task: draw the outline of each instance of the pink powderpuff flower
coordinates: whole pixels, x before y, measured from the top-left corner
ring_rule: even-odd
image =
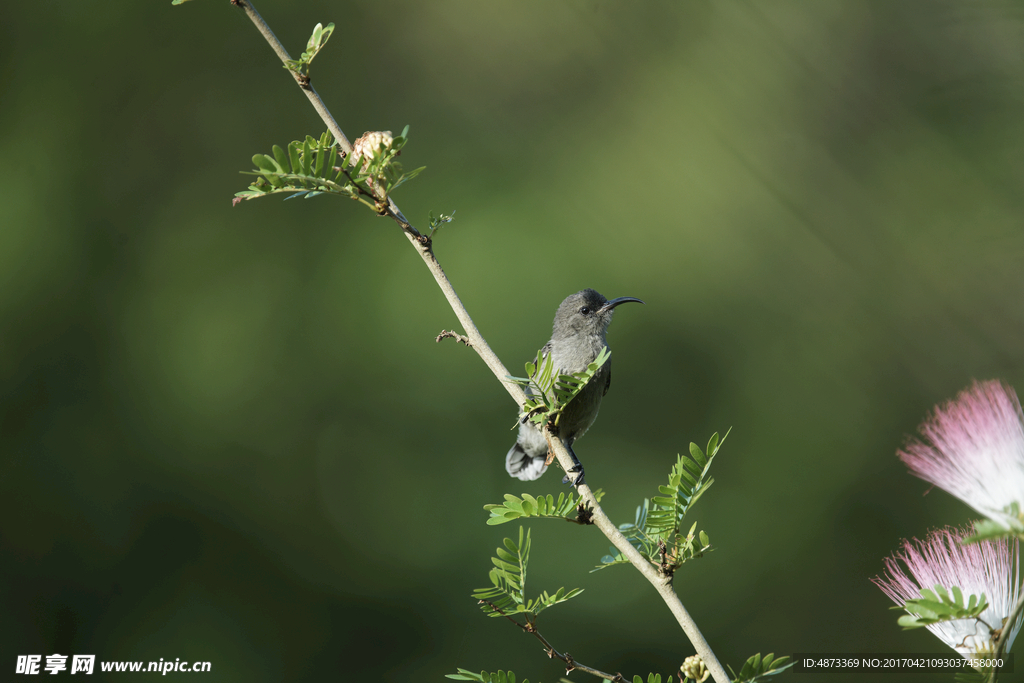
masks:
[[[901,606],[908,600],[921,598],[920,589],[931,589],[940,584],[950,593],[953,586],[960,588],[966,602],[969,595],[986,595],[988,607],[978,619],[962,619],[927,625],[928,630],[967,659],[993,653],[999,630],[1010,627],[1005,650],[1009,651],[1024,619],[1023,612],[1012,626],[1004,622],[1011,614],[1020,597],[1019,562],[1019,542],[1003,539],[962,545],[968,531],[948,528],[934,531],[924,540],[904,541],[902,551],[884,560],[887,574],[871,580],[891,599]]]
[[[956,399],[936,408],[933,414],[919,428],[925,440],[911,442],[898,454],[913,474],[945,490],[1007,529],[1019,527],[1019,521],[1007,511],[1012,504],[1024,502],[1024,415],[1016,395],[1012,388],[995,380],[974,384],[959,394]]]

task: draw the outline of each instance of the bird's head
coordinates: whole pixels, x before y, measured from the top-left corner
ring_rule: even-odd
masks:
[[[623,303],[630,302],[645,303],[639,299],[632,297],[624,297],[608,300],[593,289],[585,289],[566,298],[559,307],[554,320],[552,339],[557,341],[578,336],[604,336],[611,321],[615,307]]]

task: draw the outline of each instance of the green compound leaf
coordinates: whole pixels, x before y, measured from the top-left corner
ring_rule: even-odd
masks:
[[[488,575],[491,585],[474,591],[471,596],[478,601],[483,612],[492,617],[512,616],[523,613],[530,622],[545,609],[573,598],[581,593],[582,589],[567,590],[561,587],[553,594],[544,591],[536,598],[528,599],[525,594],[526,571],[529,560],[530,540],[529,530],[525,534],[520,526],[518,542],[506,537],[502,547],[496,548],[496,556],[491,558],[493,566]]]
[[[300,56],[298,60],[287,60],[284,65],[285,68],[303,76],[308,78],[311,63],[326,44],[335,29],[334,23],[330,23],[325,27],[319,22],[314,28],[312,33],[307,42],[306,50]]]
[[[606,346],[584,372],[561,374],[553,366],[551,355],[543,353],[543,349],[537,352],[536,363],[526,363],[526,377],[508,377],[510,381],[525,387],[527,400],[516,424],[513,428],[528,420],[542,427],[546,422],[557,425],[561,414],[569,403],[578,395],[610,358],[611,350]]]
[[[355,166],[339,150],[330,133],[325,132],[318,139],[311,136],[289,143],[286,148],[274,144],[271,154],[256,154],[251,158],[256,169],[246,174],[258,177],[248,188],[235,194],[235,203],[279,193],[288,193],[288,199],[302,197],[307,199],[323,194],[339,195],[359,201],[379,214],[387,210],[389,193],[418,174],[423,168],[405,174],[395,158],[402,147],[395,143],[388,147],[382,145],[374,157],[360,160]],[[401,146],[407,142],[407,138],[401,138]]]
[[[712,548],[709,537],[703,530],[698,531],[695,523],[684,532],[683,519],[714,481],[709,472],[712,461],[728,436],[729,431],[721,439],[716,432],[709,441],[706,452],[694,443],[690,443],[690,456],[679,455],[669,475],[668,485],[659,486],[659,495],[645,500],[637,509],[634,522],[620,525],[619,529],[631,544],[647,559],[658,566],[664,574],[670,575],[688,560],[700,557]],[[618,564],[625,564],[629,561],[613,547],[610,554],[603,556],[594,571]]]
[[[734,683],[755,683],[766,680],[770,677],[777,675],[794,666],[795,662],[787,663],[790,657],[786,656],[775,658],[773,652],[763,656],[757,653],[746,660],[739,674],[735,673],[732,668],[728,667]]]
[[[999,540],[1007,538],[1013,538],[1024,541],[1024,520],[1018,503],[1014,502],[1004,509],[1004,515],[999,515],[997,519],[987,519],[974,522],[974,534],[962,540],[962,544],[975,543],[987,540]]]
[[[433,211],[428,212],[429,228],[429,237],[433,238],[436,231],[443,225],[453,221],[455,212],[453,209],[452,214],[448,215],[441,213],[435,217]]]
[[[510,494],[505,495],[505,503],[484,505],[484,509],[488,511],[490,515],[487,521],[487,525],[497,525],[528,517],[560,519],[571,522],[578,522],[579,506],[583,497],[561,492],[557,499],[551,494],[544,496],[536,497],[524,493],[521,498]],[[594,492],[595,497],[599,502],[604,492],[599,489]]]
[[[505,547],[496,549],[497,557],[492,558],[492,562],[495,566],[489,573],[490,587],[478,589],[472,593],[472,597],[480,602],[481,609],[490,616],[496,617],[518,613],[526,602],[524,591],[530,544],[529,531],[525,536],[520,526],[518,544],[507,538],[503,540]]]
[[[978,619],[988,607],[986,594],[964,596],[963,592],[958,586],[953,586],[948,590],[939,584],[932,589],[920,589],[921,598],[908,600],[902,605],[890,609],[905,609],[909,614],[898,617],[898,623],[905,631],[928,626],[932,624],[963,619]]]

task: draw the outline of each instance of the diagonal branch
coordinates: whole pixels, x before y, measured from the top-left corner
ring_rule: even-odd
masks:
[[[315,89],[308,78],[297,71],[289,69],[289,72],[346,154],[352,153],[352,145]],[[250,19],[282,62],[286,65],[292,60],[287,50],[249,0],[231,0],[232,4],[241,8]],[[422,237],[401,213],[393,201],[389,197],[389,213],[403,228],[407,234],[411,231],[415,237]]]
[[[319,95],[308,80],[294,70],[289,70],[296,82],[303,91],[332,134],[339,143],[343,151],[350,153],[353,147],[328,109]],[[241,8],[252,21],[282,62],[286,64],[292,60],[286,49],[251,3],[246,0],[232,0],[232,4]]]
[[[593,522],[611,542],[643,575],[657,590],[675,617],[697,653],[704,661],[716,683],[729,683],[730,679],[671,585],[671,577],[665,577],[633,547],[603,511],[587,484],[581,484],[577,489],[593,513]],[[475,350],[520,408],[526,401],[526,396],[521,387],[509,380],[510,374],[480,333],[434,255],[430,238],[423,235],[412,226],[389,197],[388,215],[397,222],[432,274],[466,333],[469,347]],[[308,79],[293,71],[289,71],[344,151],[351,152],[352,146]],[[291,59],[287,51],[249,0],[230,0],[245,12],[281,60],[286,63]],[[544,428],[549,445],[563,469],[567,471],[573,467],[573,463],[561,440],[552,436],[549,428]]]

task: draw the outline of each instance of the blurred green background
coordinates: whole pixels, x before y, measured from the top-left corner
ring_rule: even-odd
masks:
[[[458,214],[436,239],[436,253],[484,335],[514,373],[546,339],[557,303],[583,287],[643,298],[648,306],[620,308],[609,337],[615,356],[615,385],[594,428],[576,448],[613,519],[627,521],[689,443],[734,428],[714,468],[716,483],[692,514],[718,549],[678,573],[676,587],[721,659],[736,667],[753,652],[949,652],[927,632],[901,633],[885,596],[870,581],[902,538],[973,519],[966,506],[909,475],[893,454],[933,406],[978,379],[1000,378],[1024,388],[1024,2],[937,2],[496,2],[388,0],[372,3],[264,1],[257,6],[296,56],[318,20],[340,28],[313,66],[314,83],[351,139],[369,129],[412,129],[405,165],[429,169],[395,198],[418,226],[431,211]],[[482,617],[468,593],[485,583],[492,551],[516,526],[487,527],[482,506],[512,493],[564,491],[555,472],[532,484],[509,479],[502,467],[516,408],[473,352],[433,336],[458,324],[427,271],[396,226],[343,199],[231,203],[254,154],[324,128],[247,18],[223,0],[185,4],[117,0],[103,3],[18,3],[5,7],[0,39],[0,309],[0,525],[4,598],[0,630],[6,668],[18,654],[93,653],[101,660],[211,660],[210,681],[437,680],[456,669],[511,669],[532,680],[555,681],[564,671],[510,624]],[[535,523],[531,590],[584,587],[584,596],[541,617],[544,636],[588,665],[629,674],[673,671],[692,650],[650,586],[627,567],[588,574],[608,545],[594,528]]]

